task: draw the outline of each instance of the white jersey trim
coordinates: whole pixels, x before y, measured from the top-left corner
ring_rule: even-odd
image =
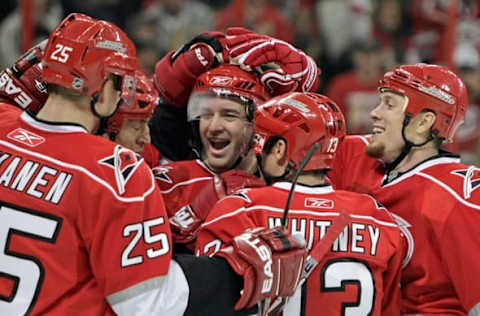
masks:
[[[160,315],[179,316],[183,315],[188,305],[189,291],[188,283],[181,267],[172,259],[167,275],[156,277],[137,284],[107,297],[107,300],[116,314],[121,316],[128,315],[134,315],[138,316],[149,315]]]
[[[211,180],[213,178],[211,177],[198,177],[200,178],[195,178],[185,181],[177,183],[170,188],[166,190],[161,190],[162,195],[163,194],[166,194],[171,192],[177,188],[177,187],[201,181]]]
[[[282,214],[284,213],[284,209],[265,205],[257,205],[246,208],[244,206],[233,211],[228,213],[206,222],[201,226],[203,227],[207,226],[226,218],[231,217],[242,212],[249,212],[254,211],[265,210],[277,213]],[[338,216],[341,214],[338,212],[323,212],[302,210],[298,210],[290,209],[289,212],[291,214],[302,214],[314,216]],[[387,222],[379,220],[371,216],[350,214],[352,218],[364,219],[365,220],[370,220],[380,225],[391,227],[399,227],[396,223],[391,222]]]
[[[198,159],[196,159],[195,162],[208,172],[212,174],[212,176],[218,175],[210,169],[208,167],[204,162]]]
[[[300,184],[297,183],[295,187],[295,192],[298,192],[308,194],[328,194],[334,192],[334,191],[331,185],[312,187],[304,186]],[[274,187],[282,189],[289,191],[292,187],[292,183],[290,182],[278,182],[271,185]]]
[[[369,134],[366,135],[349,135],[349,137],[355,138],[359,138],[366,144],[364,145],[368,145],[369,144],[368,137],[372,136]]]
[[[21,113],[21,119],[26,123],[35,128],[43,131],[59,133],[75,133],[79,132],[82,133],[89,133],[83,127],[71,124],[66,124],[62,125],[58,124],[49,124],[45,122],[38,121],[26,112]]]
[[[469,202],[465,200],[456,192],[450,187],[441,181],[430,175],[420,172],[418,172],[418,175],[428,179],[440,186],[442,187],[454,197],[461,203],[471,208],[478,210],[480,210],[480,205],[475,204]]]
[[[460,159],[458,158],[445,157],[441,157],[436,159],[435,159],[422,163],[418,166],[411,170],[403,174],[402,174],[392,181],[382,186],[382,187],[386,187],[391,186],[408,178],[420,173],[420,171],[426,169],[435,165],[445,164],[456,163],[460,163]]]
[[[17,151],[48,161],[63,167],[79,171],[86,175],[94,181],[108,189],[113,195],[117,200],[128,203],[133,202],[137,202],[144,201],[146,197],[152,193],[155,187],[155,184],[152,172],[148,172],[151,178],[151,187],[145,192],[141,196],[131,197],[123,197],[119,196],[113,187],[107,182],[92,173],[84,167],[64,162],[56,159],[49,156],[28,150],[17,146],[6,141],[0,140],[0,144]]]

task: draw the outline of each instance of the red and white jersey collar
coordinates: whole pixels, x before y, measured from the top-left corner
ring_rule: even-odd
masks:
[[[390,172],[390,176],[392,180],[384,183],[383,187],[392,185],[412,176],[413,176],[426,169],[436,165],[456,163],[460,163],[461,161],[460,157],[452,156],[445,156],[439,155],[426,160],[420,163],[416,166],[409,170],[405,172],[394,174],[395,170]],[[388,178],[388,174],[385,174],[383,182]]]
[[[27,112],[23,112],[21,115],[21,120],[30,126],[39,130],[47,132],[62,133],[88,133],[88,131],[82,126],[78,124],[74,123],[54,122],[50,122],[39,119],[32,116]]]
[[[327,184],[319,186],[307,186],[297,183],[295,187],[295,192],[309,194],[328,194],[334,192],[334,191],[331,185]],[[289,191],[291,189],[292,183],[290,182],[277,182],[271,186],[282,189]]]

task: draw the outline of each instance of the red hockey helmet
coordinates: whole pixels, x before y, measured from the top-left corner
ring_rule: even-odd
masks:
[[[385,74],[383,80],[381,80],[379,90],[389,90],[406,96],[408,99],[407,107],[405,111],[406,115],[414,116],[423,110],[431,110],[435,112],[437,117],[432,129],[433,135],[451,141],[458,127],[464,120],[468,104],[468,99],[466,87],[459,77],[443,66],[424,64],[420,63],[411,65],[402,65]]]
[[[202,108],[198,106],[198,99],[206,95],[210,95],[228,98],[246,104],[247,116],[250,122],[253,118],[254,107],[271,97],[270,96],[258,79],[251,73],[243,70],[238,66],[227,64],[223,64],[210,70],[199,76],[195,83],[188,105],[188,117],[189,121],[197,119],[202,112]]]
[[[135,70],[138,69],[135,46],[122,30],[113,24],[108,22],[94,19],[82,14],[74,13],[65,18],[50,35],[44,54],[43,60],[44,68],[43,75],[45,83],[50,83],[65,87],[91,97],[98,93],[110,73],[123,79],[122,90],[127,89],[133,90],[131,85]]]
[[[134,119],[136,120],[149,119],[152,115],[158,103],[159,97],[157,90],[154,87],[152,80],[147,77],[142,71],[135,71],[136,89],[133,99],[129,100],[129,96],[122,95],[122,102],[114,116],[108,119],[106,132],[117,134],[121,128],[125,119]]]
[[[299,93],[295,92],[278,96],[259,106],[255,116],[255,150],[257,154],[261,152],[272,137],[280,137],[286,140],[289,160],[298,168],[300,162],[306,155],[309,149],[317,142],[320,146],[303,170],[318,170],[331,168],[336,149],[346,134],[346,128],[344,116],[337,105],[329,98],[320,94],[312,93]]]

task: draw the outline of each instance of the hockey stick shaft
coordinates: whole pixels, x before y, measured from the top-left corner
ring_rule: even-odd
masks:
[[[316,244],[310,252],[306,260],[306,263],[303,275],[304,280],[308,277],[318,264],[332,247],[332,245],[344,230],[347,225],[351,222],[351,218],[349,214],[342,210],[339,215],[333,223],[333,225],[328,228],[326,233],[319,243]]]

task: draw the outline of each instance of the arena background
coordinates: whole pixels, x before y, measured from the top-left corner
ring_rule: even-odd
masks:
[[[315,58],[322,71],[320,92],[328,95],[342,107],[347,117],[350,133],[369,133],[369,113],[378,100],[376,89],[377,82],[384,72],[398,64],[422,62],[443,64],[459,74],[466,83],[470,99],[466,122],[458,132],[456,141],[446,148],[460,153],[466,162],[480,166],[480,139],[478,131],[480,124],[480,0],[230,0],[142,0],[136,1],[112,0],[3,0],[0,10],[0,65],[2,69],[11,65],[22,52],[46,37],[61,19],[71,12],[80,12],[116,23],[135,41],[143,70],[151,74],[156,61],[170,50],[176,48],[201,31],[217,29],[221,31],[230,26],[243,26],[288,41],[301,48]]]

